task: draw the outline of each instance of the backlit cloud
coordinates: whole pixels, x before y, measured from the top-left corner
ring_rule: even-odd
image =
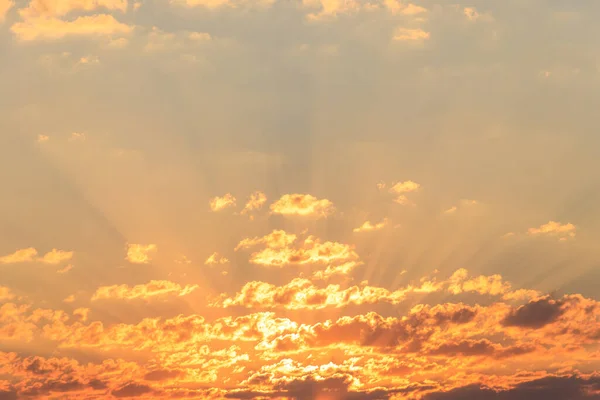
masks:
[[[74,11],[92,11],[97,9],[114,10],[119,11],[123,13],[127,11],[127,0],[87,0],[79,1],[73,0],[61,1],[31,0],[26,8],[20,9],[19,13],[24,19],[44,16],[47,17],[62,17]]]
[[[430,33],[423,30],[419,28],[414,28],[397,27],[394,31],[393,35],[393,39],[397,41],[421,41],[426,40],[430,38]]]
[[[309,194],[286,194],[270,206],[271,213],[291,216],[295,215],[300,216],[309,216],[326,217],[335,211],[333,203],[327,199],[319,199]]]
[[[164,296],[185,296],[198,288],[198,285],[188,285],[182,286],[174,282],[163,280],[153,280],[145,284],[141,284],[133,286],[129,286],[124,284],[120,285],[106,286],[98,288],[91,298],[92,301],[96,300],[119,299],[127,300],[142,299],[149,299]]]
[[[229,193],[228,193],[221,197],[215,197],[210,200],[209,204],[212,211],[219,211],[236,205],[236,198]]]
[[[213,252],[205,261],[205,265],[212,265],[225,264],[229,262],[229,260],[225,257],[216,252]]]
[[[261,209],[267,201],[267,198],[265,194],[259,191],[255,191],[251,195],[240,214],[245,214],[250,213],[253,211]]]
[[[35,248],[29,247],[31,248],[20,249],[11,254],[0,257],[0,264],[11,264],[27,262],[38,262],[47,264],[56,265],[69,260],[73,257],[74,251],[66,251],[53,249],[45,254],[41,257],[37,257],[38,252]]]
[[[152,258],[152,254],[157,251],[157,244],[128,244],[127,254],[125,259],[130,262],[136,264],[145,264],[150,262]]]
[[[63,20],[53,17],[39,17],[29,18],[21,22],[17,22],[11,26],[11,30],[19,40],[25,41],[42,40],[55,40],[64,38],[68,36],[79,36],[94,37],[109,36],[117,34],[129,34],[134,28],[118,21],[112,15],[106,14],[98,14],[90,16],[80,16],[73,20]]]
[[[570,223],[563,224],[559,222],[553,221],[549,221],[548,223],[544,224],[537,228],[531,228],[528,230],[528,234],[534,236],[554,236],[558,237],[562,240],[566,240],[568,238],[574,238],[576,234],[576,226]]]
[[[364,222],[361,226],[353,229],[353,232],[365,232],[377,230],[384,228],[389,222],[388,219],[383,219],[382,221],[374,224],[369,221]]]

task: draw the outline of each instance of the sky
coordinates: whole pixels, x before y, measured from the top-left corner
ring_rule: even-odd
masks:
[[[537,0],[0,0],[0,399],[115,399],[480,400],[600,400],[600,139],[597,112],[600,106],[600,2]]]

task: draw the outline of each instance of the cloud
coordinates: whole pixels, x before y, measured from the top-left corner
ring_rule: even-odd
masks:
[[[249,248],[255,246],[259,244],[265,244],[269,248],[283,248],[288,246],[295,242],[298,237],[294,234],[290,234],[282,230],[274,230],[270,233],[262,237],[246,238],[241,241],[237,245],[234,250],[244,249]]]
[[[528,304],[521,306],[514,310],[502,321],[505,326],[514,326],[535,329],[540,328],[554,321],[562,315],[565,311],[563,307],[565,304],[559,300],[554,300],[548,297],[544,297],[530,302]]]
[[[128,244],[127,254],[125,258],[129,262],[137,264],[145,264],[151,262],[151,254],[157,251],[157,244],[146,244],[148,245],[140,244]]]
[[[171,0],[171,3],[175,4],[179,3],[189,7],[203,7],[209,9],[217,9],[225,7],[233,8],[244,7],[258,7],[262,8],[269,7],[275,3],[275,0]]]
[[[62,17],[74,11],[93,11],[100,8],[108,10],[126,12],[127,10],[127,0],[68,0],[64,1],[48,0],[31,0],[26,8],[19,10],[19,14],[25,19],[41,17]]]
[[[33,262],[35,259],[38,253],[35,248],[30,247],[30,248],[21,249],[17,250],[13,253],[5,256],[0,257],[0,264],[7,264],[27,262]]]
[[[228,192],[222,197],[215,197],[210,200],[209,204],[212,211],[219,211],[229,207],[236,206],[236,198]]]
[[[54,249],[40,257],[36,257],[38,252],[35,248],[29,247],[31,248],[20,249],[11,254],[0,257],[0,264],[8,264],[28,262],[39,262],[47,264],[56,265],[62,262],[69,260],[73,257],[74,252]]]
[[[339,263],[358,259],[359,257],[355,251],[353,246],[336,242],[328,241],[322,242],[313,236],[309,236],[303,242],[297,243],[297,246],[293,247],[287,245],[281,246],[282,242],[267,243],[267,247],[259,251],[252,253],[249,260],[251,263],[266,266],[272,266],[281,267],[292,264],[303,265],[307,264],[324,263],[328,264]]]
[[[184,296],[189,294],[199,287],[196,285],[188,285],[182,286],[174,282],[163,280],[153,280],[145,284],[136,285],[131,287],[125,284],[109,286],[105,286],[98,288],[91,298],[92,301],[98,300],[117,299],[129,300],[142,299],[148,299],[167,296]]]
[[[158,52],[188,47],[203,42],[209,41],[212,39],[210,34],[203,32],[179,32],[175,33],[171,32],[166,32],[156,27],[152,27],[148,35],[147,42],[144,48],[145,51],[150,52]]]
[[[10,0],[0,0],[0,23],[4,22],[6,15],[10,9],[14,6],[14,2]]]
[[[40,143],[46,142],[50,139],[49,136],[41,134],[37,136],[37,142]]]
[[[267,200],[267,198],[265,194],[259,191],[254,191],[256,192],[252,193],[246,204],[240,214],[246,214],[258,210],[263,207]]]
[[[39,261],[47,264],[56,265],[69,260],[73,257],[74,251],[65,251],[53,249],[44,255]]]
[[[447,214],[453,214],[457,212],[458,210],[477,205],[480,203],[476,200],[464,199],[460,201],[458,205],[455,205],[447,209],[442,213]]]
[[[538,228],[529,228],[527,233],[532,236],[555,236],[560,238],[561,240],[565,240],[569,238],[574,238],[576,234],[576,226],[570,223],[563,224],[559,222],[550,221],[547,223],[542,225]]]
[[[225,264],[229,262],[227,258],[220,255],[216,252],[215,252],[209,256],[205,261],[205,265],[212,265]]]
[[[335,211],[333,204],[329,199],[320,199],[308,194],[286,194],[270,206],[270,209],[273,214],[279,214],[289,216],[309,216],[326,217]]]
[[[364,222],[360,227],[356,228],[353,229],[353,232],[367,232],[377,230],[379,230],[385,227],[389,222],[387,218],[378,223],[374,224],[373,224],[369,221]]]
[[[419,28],[413,28],[398,27],[394,30],[393,37],[394,41],[404,41],[413,42],[426,40],[430,38],[430,33],[423,30]]]
[[[71,264],[69,264],[64,267],[56,271],[59,274],[64,274],[68,272],[75,267]]]
[[[15,296],[10,289],[10,288],[4,286],[0,286],[0,301],[4,302],[10,300],[11,300],[16,297]]]
[[[413,181],[409,180],[404,182],[397,182],[392,184],[388,189],[388,193],[395,195],[394,202],[404,205],[408,205],[412,204],[409,200],[405,194],[419,191],[421,189],[421,185]],[[384,182],[377,183],[377,188],[380,190],[385,190],[387,186]]]
[[[313,273],[312,278],[314,280],[324,280],[336,275],[340,275],[347,276],[359,266],[364,263],[357,261],[351,261],[338,265],[330,265],[324,270],[320,270]]]
[[[67,21],[51,17],[42,17],[30,18],[12,25],[10,29],[15,34],[18,39],[23,41],[46,40],[54,40],[61,39],[68,36],[109,36],[117,34],[126,34],[132,31],[133,27],[117,21],[112,15],[104,14],[99,14],[90,16],[81,16],[71,21]]]
[[[249,308],[282,308],[294,310],[299,309],[321,309],[327,307],[341,308],[352,304],[356,305],[382,303],[398,304],[404,301],[408,293],[427,293],[437,291],[436,287],[428,282],[419,287],[409,287],[394,291],[390,291],[384,288],[368,286],[353,286],[346,289],[341,289],[340,285],[331,284],[323,288],[316,287],[309,279],[296,278],[287,284],[280,287],[265,282],[253,281],[246,284],[237,295],[231,298],[222,295],[221,299],[212,305],[221,307],[242,306]]]

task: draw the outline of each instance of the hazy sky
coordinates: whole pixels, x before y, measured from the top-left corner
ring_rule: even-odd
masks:
[[[598,1],[510,0],[435,1],[363,0],[0,0],[0,398],[101,399],[111,398],[368,399],[600,399],[600,133],[600,33]]]

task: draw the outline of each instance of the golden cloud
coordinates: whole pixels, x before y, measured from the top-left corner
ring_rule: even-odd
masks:
[[[4,21],[9,10],[14,6],[14,2],[11,0],[0,0],[0,24]]]
[[[12,300],[15,296],[10,289],[10,288],[4,286],[0,286],[0,301],[5,301]]]
[[[36,257],[38,252],[35,248],[29,247],[31,248],[20,249],[11,254],[1,257],[0,258],[0,264],[8,264],[28,262],[39,262],[54,265],[59,264],[64,261],[70,260],[73,256],[74,252],[54,249],[40,257]]]
[[[128,244],[127,254],[125,258],[129,262],[137,264],[145,264],[151,262],[151,254],[157,251],[157,247],[156,244],[146,244],[148,245],[140,244]]]
[[[340,285],[331,284],[324,288],[318,288],[309,279],[296,278],[287,284],[280,287],[265,282],[253,281],[246,284],[237,295],[231,298],[222,295],[220,300],[211,305],[220,307],[243,306],[249,308],[273,308],[280,307],[293,310],[300,309],[321,309],[327,307],[341,308],[352,304],[356,305],[382,303],[398,304],[404,300],[409,293],[429,293],[439,290],[439,286],[427,281],[421,287],[409,287],[394,291],[390,291],[384,288],[368,286],[353,286],[346,289],[341,289]]]
[[[259,209],[263,207],[267,200],[267,198],[265,194],[259,191],[255,191],[250,197],[245,205],[243,211],[242,209],[241,214],[246,214]]]
[[[41,17],[61,17],[66,15],[73,11],[92,11],[101,8],[109,10],[115,10],[123,12],[127,12],[127,0],[52,0],[31,0],[27,7],[19,10],[19,14],[25,19]]]
[[[13,253],[5,256],[0,257],[0,264],[7,264],[27,262],[31,262],[35,261],[35,259],[38,253],[35,248],[30,247],[30,248],[21,249],[17,250]]]
[[[326,217],[335,211],[333,204],[329,199],[320,199],[308,194],[286,194],[270,206],[271,211],[272,213],[290,216],[294,215],[301,216],[309,216]]]
[[[354,246],[330,241],[322,242],[313,236],[309,236],[301,243],[296,247],[269,247],[251,254],[249,261],[254,264],[281,267],[291,264],[296,264],[301,265],[319,263],[325,263],[329,264],[342,262],[359,259],[358,255],[354,250]]]
[[[209,256],[205,262],[205,265],[212,265],[225,264],[229,262],[227,258],[220,255],[216,252],[215,252]]]
[[[397,41],[410,41],[410,42],[426,40],[430,38],[430,33],[423,30],[419,28],[414,28],[397,27],[394,31],[393,35],[393,39]]]
[[[537,228],[531,228],[528,230],[528,234],[534,236],[546,235],[551,236],[555,236],[560,237],[561,240],[565,240],[568,238],[574,238],[576,234],[576,226],[570,223],[563,224],[559,222],[553,221],[549,221],[548,223],[544,224]]]
[[[364,222],[360,227],[356,228],[353,229],[353,232],[367,232],[381,229],[385,227],[389,222],[387,218],[386,218],[381,221],[381,222],[374,224],[369,221]]]
[[[210,200],[209,204],[212,211],[219,211],[229,207],[236,206],[236,198],[229,193],[228,193],[221,197],[215,197]]]
[[[29,18],[23,21],[13,24],[10,29],[15,34],[17,38],[23,41],[30,41],[43,39],[52,40],[61,39],[68,36],[103,36],[119,34],[126,34],[131,32],[133,27],[117,21],[112,15],[104,14],[99,14],[90,16],[81,16],[71,21],[67,21],[52,17],[43,17]]]
[[[145,284],[136,285],[131,287],[125,284],[109,286],[105,286],[98,288],[91,298],[92,301],[99,300],[124,299],[124,300],[147,299],[163,296],[184,296],[189,294],[198,288],[198,285],[190,285],[182,286],[174,282],[163,280],[153,280]]]
[[[290,245],[296,240],[297,236],[294,234],[289,234],[282,230],[273,230],[271,233],[263,237],[246,238],[239,242],[235,248],[235,252],[236,250],[249,248],[255,246],[259,244],[265,244],[269,248],[282,248],[286,247]]]
[[[56,265],[62,262],[70,260],[73,256],[74,253],[71,251],[65,251],[54,249],[44,255],[39,261],[48,264]]]

